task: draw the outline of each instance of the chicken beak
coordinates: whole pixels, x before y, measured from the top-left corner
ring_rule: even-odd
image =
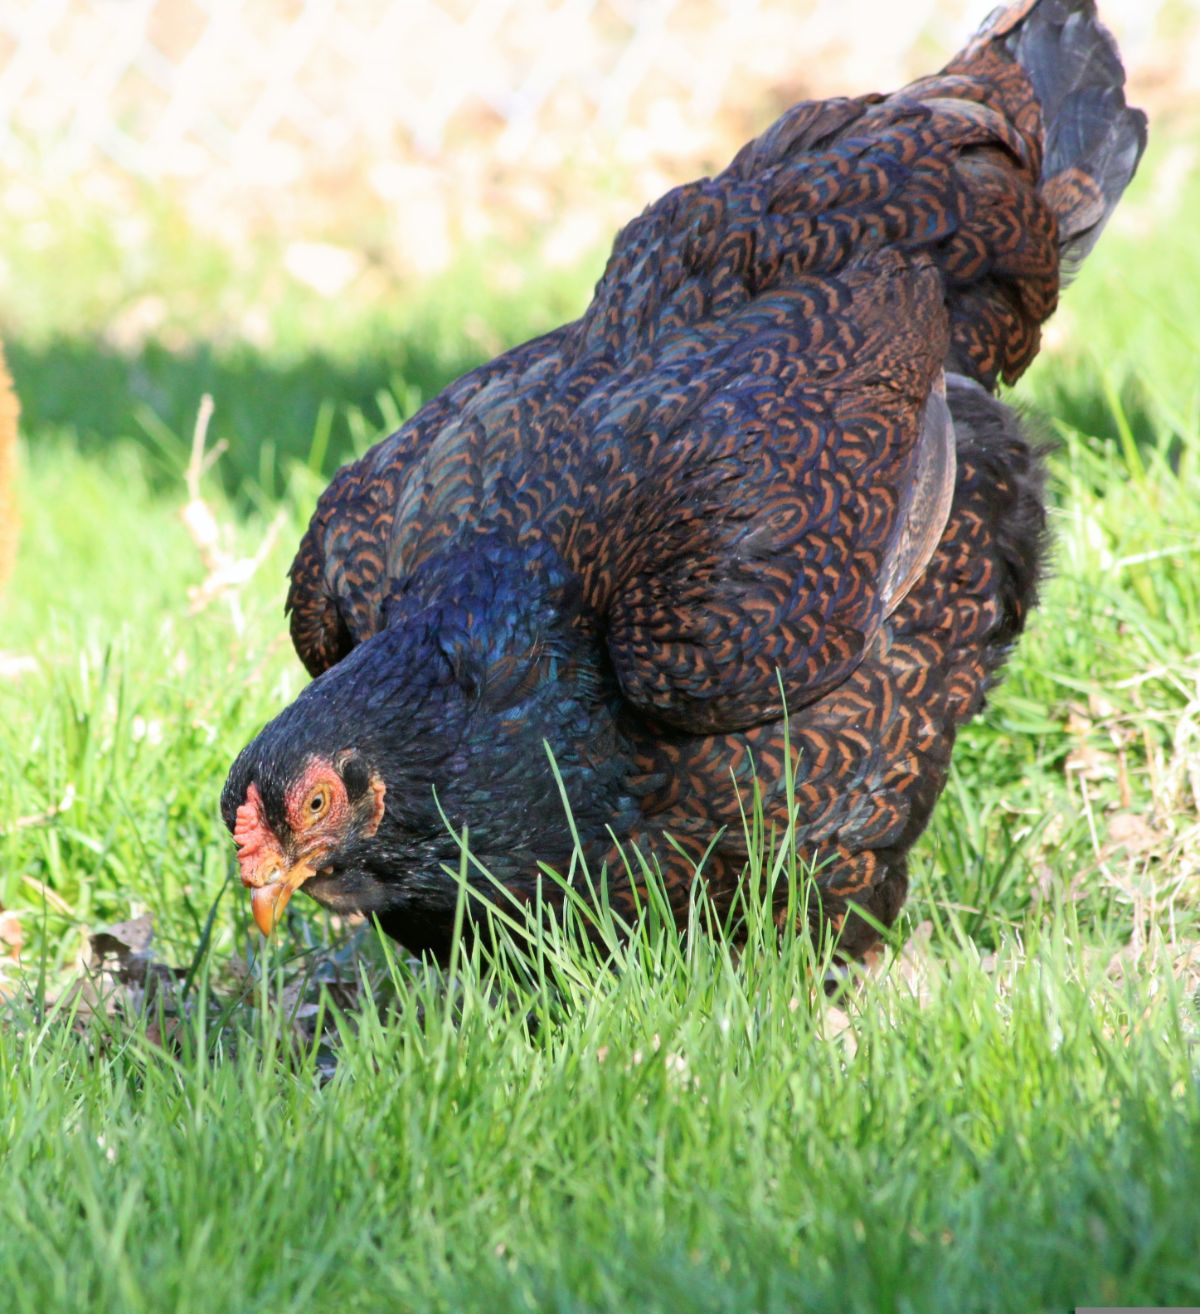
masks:
[[[311,866],[302,861],[293,866],[282,879],[251,887],[251,909],[257,927],[264,936],[270,936],[281,918],[285,909],[293,894],[315,872]]]
[[[251,889],[251,909],[256,924],[264,936],[270,936],[278,923],[293,893],[314,874],[324,850],[320,844],[308,843],[307,853],[288,864],[292,853],[287,853],[267,821],[262,798],[256,783],[250,783],[244,801],[238,808],[232,831],[243,885]]]

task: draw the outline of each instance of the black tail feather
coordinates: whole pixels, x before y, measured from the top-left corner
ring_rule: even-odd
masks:
[[[1005,34],[999,38],[1028,75],[1040,106],[1044,126],[1043,193],[1050,201],[1059,219],[1062,281],[1066,283],[1092,248],[1135,171],[1148,139],[1145,113],[1126,104],[1124,92],[1125,74],[1114,38],[1098,20],[1094,0],[1026,0],[1024,13],[1014,21],[1010,11],[1000,11],[989,21]]]

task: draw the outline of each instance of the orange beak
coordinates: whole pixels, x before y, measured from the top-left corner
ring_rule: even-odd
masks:
[[[251,884],[251,909],[257,927],[264,936],[270,936],[281,918],[286,907],[296,889],[314,874],[314,870],[307,862],[301,861],[294,866],[280,879]]]
[[[267,824],[259,791],[256,784],[250,784],[244,804],[238,809],[233,835],[238,848],[238,859],[243,884],[251,890],[252,915],[263,936],[269,936],[276,927],[292,895],[316,870],[313,860],[319,856],[315,851],[297,858],[289,865],[279,841]]]

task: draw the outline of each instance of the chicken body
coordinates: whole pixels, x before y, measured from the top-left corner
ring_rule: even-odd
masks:
[[[1145,142],[1144,117],[1124,105],[1122,67],[1088,0],[1028,0],[999,13],[943,72],[892,95],[799,104],[742,151],[723,174],[673,190],[623,230],[585,316],[466,375],[334,481],[321,499],[294,564],[288,601],[296,650],[316,680],[237,759],[222,801],[266,930],[298,884],[329,906],[373,913],[408,947],[444,952],[452,928],[458,848],[445,823],[468,828],[473,852],[520,899],[534,896],[540,860],[566,871],[572,845],[549,756],[553,755],[591,871],[604,870],[610,902],[629,912],[636,898],[630,844],[657,861],[681,916],[698,869],[719,905],[732,899],[748,858],[742,815],[759,791],[768,828],[786,830],[791,777],[800,853],[818,864],[819,916],[853,956],[895,918],[907,888],[906,857],[942,789],[957,728],[978,711],[1034,600],[1045,527],[1037,454],[993,390],[1029,365],[1065,275],[1087,251],[1133,173]]]

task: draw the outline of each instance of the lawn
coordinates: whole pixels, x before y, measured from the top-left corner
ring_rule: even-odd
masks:
[[[64,212],[36,258],[5,237],[19,272],[7,348],[26,411],[21,555],[0,615],[0,929],[0,1155],[0,1308],[17,1311],[437,1310],[558,1311],[1021,1311],[1200,1302],[1200,254],[1193,240],[1200,189],[1173,187],[1172,146],[1156,145],[1123,210],[1065,301],[1039,363],[1014,392],[1052,435],[1053,574],[1005,682],[959,744],[953,778],[913,861],[913,894],[891,946],[857,989],[833,1003],[814,991],[810,947],[752,932],[744,950],[649,925],[609,963],[562,936],[489,963],[467,953],[442,974],[295,899],[283,935],[265,948],[251,925],[216,802],[234,752],[304,682],[281,615],[284,569],[325,477],[464,367],[580,308],[595,266],[553,281],[530,258],[504,292],[484,287],[482,255],[423,288],[353,290],[332,307],[297,288],[271,292],[269,251],[230,261],[176,235],[151,245],[140,276],[189,311],[145,341],[111,331],[114,306],[132,290],[86,277],[110,256],[101,225]],[[216,403],[207,447],[228,446],[188,492],[193,425],[206,391]],[[252,348],[235,326],[262,299],[268,330]]]

